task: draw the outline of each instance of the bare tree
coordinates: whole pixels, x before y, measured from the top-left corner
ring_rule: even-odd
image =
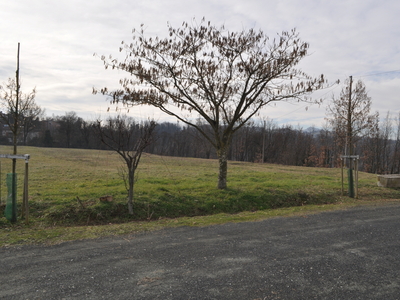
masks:
[[[112,150],[118,153],[125,163],[127,168],[127,172],[128,176],[127,180],[128,200],[128,208],[129,214],[133,214],[133,202],[135,178],[135,173],[144,149],[152,142],[154,135],[154,131],[156,124],[154,121],[138,124],[124,116],[119,116],[114,118],[110,118],[103,123],[102,121],[98,120],[96,127],[102,142]]]
[[[369,131],[373,130],[379,115],[378,113],[370,114],[371,103],[372,103],[371,99],[368,95],[364,83],[359,79],[353,88],[352,76],[345,82],[346,86],[342,90],[338,98],[333,97],[331,105],[328,105],[327,112],[330,117],[327,120],[333,128],[336,134],[338,145],[345,149],[345,153],[348,159],[348,172],[349,194],[350,197],[355,197],[353,181],[353,155],[355,155],[355,147],[360,138],[366,135]]]
[[[63,135],[63,139],[65,138],[66,147],[69,148],[71,147],[73,143],[72,144],[73,137],[77,136],[77,132],[80,128],[80,122],[81,120],[74,111],[69,111],[71,112],[66,112],[65,115],[59,118],[60,127],[59,132]]]
[[[13,135],[13,154],[16,155],[17,153],[18,134],[20,129],[22,117],[27,104],[33,102],[36,94],[35,88],[30,94],[22,94],[21,90],[19,61],[20,51],[20,44],[18,42],[16,75],[14,79],[9,78],[8,82],[4,87],[0,85],[0,102],[3,107],[1,108],[8,113],[0,113],[1,117],[7,116],[4,120],[9,127]],[[16,158],[12,158],[12,202],[11,209],[12,211],[10,221],[15,222],[17,221],[16,210],[16,192],[17,188],[16,173]],[[23,208],[28,208],[24,198]]]
[[[381,163],[380,174],[384,173],[384,174],[389,172],[390,168],[390,159],[392,150],[391,147],[392,140],[391,138],[393,134],[393,129],[392,125],[390,112],[388,110],[387,114],[379,131],[380,131],[381,147],[378,152],[380,154],[382,162]]]
[[[116,91],[110,91],[105,87],[100,92],[111,97],[114,104],[120,102],[126,105],[144,104],[151,105],[189,125],[197,129],[215,147],[219,161],[218,188],[223,189],[227,187],[227,154],[234,133],[243,126],[264,107],[273,102],[287,100],[310,101],[306,96],[326,84],[324,77],[313,78],[295,67],[307,55],[309,44],[301,41],[295,29],[288,32],[283,32],[274,39],[270,39],[264,32],[252,29],[235,32],[229,32],[222,27],[218,28],[203,19],[200,24],[191,25],[185,22],[179,29],[168,25],[168,37],[163,39],[158,37],[145,37],[143,24],[139,31],[134,31],[133,42],[128,44],[122,43],[121,51],[126,50],[126,59],[120,62],[112,57],[101,57],[106,68],[116,68],[127,72],[131,77],[120,80],[122,88]],[[197,124],[198,117],[212,128],[210,133]]]
[[[391,170],[391,174],[397,173],[398,175],[400,172],[400,113],[399,113],[396,119],[396,131],[395,136],[396,134],[396,139],[393,148],[392,163]]]
[[[41,109],[35,102],[36,91],[34,88],[30,94],[22,94],[19,87],[14,79],[9,78],[7,83],[3,85],[0,85],[0,102],[2,113],[1,111],[0,117],[4,123],[8,125],[14,139],[13,143],[16,148],[17,142],[17,138],[22,128],[24,136],[24,141],[26,141],[26,135],[34,128],[32,121],[41,114]],[[37,114],[37,109],[40,109],[39,114]]]
[[[22,118],[23,144],[26,145],[29,134],[30,133],[36,128],[40,122],[39,121],[43,118],[45,114],[45,110],[41,108],[38,104],[36,104],[34,100],[33,98],[30,102],[32,103],[30,103],[25,104],[26,108],[23,113]]]
[[[331,104],[327,108],[327,113],[328,117],[326,119],[333,129],[336,135],[338,143],[344,147],[347,145],[346,149],[348,155],[354,155],[355,144],[373,128],[376,124],[376,120],[379,116],[377,112],[374,114],[370,114],[372,100],[368,95],[364,83],[359,79],[353,88],[352,85],[352,78],[345,81],[345,87],[342,89],[338,99],[333,96]]]

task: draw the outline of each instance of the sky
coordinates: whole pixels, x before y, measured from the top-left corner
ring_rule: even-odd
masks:
[[[87,121],[109,116],[107,110],[116,111],[104,95],[92,95],[92,88],[119,88],[118,79],[126,77],[123,72],[115,70],[105,70],[100,55],[118,56],[121,41],[130,42],[133,29],[145,24],[147,36],[167,37],[167,22],[177,28],[185,21],[190,23],[194,18],[199,21],[204,17],[214,25],[224,25],[228,31],[238,31],[251,29],[262,30],[269,36],[296,28],[302,40],[310,44],[309,53],[300,64],[302,70],[313,77],[323,74],[332,83],[339,79],[342,83],[320,92],[315,97],[325,99],[322,105],[309,105],[305,103],[278,103],[262,110],[259,119],[269,118],[280,124],[289,124],[303,128],[312,126],[323,127],[326,109],[333,96],[338,96],[345,80],[352,76],[354,81],[362,79],[372,100],[372,111],[378,111],[383,118],[389,112],[394,119],[400,112],[400,0],[273,0],[183,0],[156,1],[152,0],[94,0],[90,1],[72,0],[0,0],[0,84],[4,84],[9,77],[15,77],[17,49],[20,42],[20,71],[23,93],[29,93],[36,87],[36,102],[45,109],[47,116],[60,116],[72,110]],[[129,116],[141,119],[153,118],[159,121],[177,121],[152,108],[146,106],[130,109]]]

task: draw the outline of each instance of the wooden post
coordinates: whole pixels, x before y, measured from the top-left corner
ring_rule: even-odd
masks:
[[[353,122],[352,118],[353,114],[352,105],[352,76],[350,76],[349,89],[348,109],[347,114],[347,144],[349,148],[348,156],[353,156]],[[349,197],[354,197],[353,165],[353,162],[351,158],[349,160],[349,174],[348,178],[349,192]]]
[[[345,159],[341,158],[341,188],[342,196],[344,196],[344,176],[343,172],[344,166],[344,160]]]
[[[2,197],[1,199],[2,195],[2,187],[1,189],[2,184],[1,171],[2,173],[1,166],[1,160],[0,163],[0,205],[2,201]]]
[[[13,134],[13,155],[17,155],[17,139],[19,112],[19,95],[20,91],[19,74],[19,65],[20,47],[20,43],[18,43],[17,61],[16,80],[16,97],[13,115],[14,121],[12,132]],[[12,213],[11,222],[14,223],[17,221],[17,206],[16,202],[17,202],[16,196],[17,190],[16,165],[16,158],[12,158]]]
[[[356,184],[355,189],[355,198],[358,199],[358,159],[355,159],[355,186]]]
[[[28,176],[28,169],[29,171],[28,164],[29,160],[27,158],[25,161],[25,170],[24,187],[23,200],[25,212],[25,223],[28,224],[29,222],[29,204],[28,200],[29,196],[28,189],[28,181],[29,183]]]
[[[263,135],[262,150],[262,163],[264,163],[265,155],[265,135],[266,123],[264,119],[263,124]]]

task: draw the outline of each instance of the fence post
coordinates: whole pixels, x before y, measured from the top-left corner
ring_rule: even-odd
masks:
[[[28,224],[29,222],[29,205],[28,198],[29,200],[28,185],[28,181],[29,183],[28,176],[28,159],[26,159],[25,162],[25,169],[24,186],[23,201],[24,205],[25,219],[25,223]]]

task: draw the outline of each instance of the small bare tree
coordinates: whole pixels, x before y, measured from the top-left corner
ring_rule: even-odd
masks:
[[[295,29],[285,32],[271,40],[264,32],[251,29],[237,32],[230,32],[221,27],[214,26],[203,19],[200,24],[191,25],[185,22],[180,28],[169,27],[168,37],[162,38],[145,37],[143,29],[134,32],[133,43],[123,44],[119,51],[126,51],[126,58],[119,63],[118,59],[102,57],[105,67],[126,71],[131,77],[120,80],[122,88],[116,91],[110,91],[106,88],[102,89],[102,93],[111,97],[114,103],[121,102],[125,105],[151,105],[187,124],[197,129],[215,148],[219,161],[218,189],[227,188],[227,158],[233,135],[264,107],[276,101],[308,101],[307,95],[325,85],[326,81],[322,75],[316,78],[308,75],[296,67],[307,54],[309,45],[301,41]],[[207,131],[196,123],[198,116],[211,130]]]
[[[156,124],[154,121],[150,121],[142,123],[135,123],[133,119],[128,118],[125,116],[120,116],[113,118],[109,118],[104,122],[100,120],[97,121],[96,128],[99,134],[101,141],[112,150],[118,153],[123,160],[127,168],[127,179],[128,183],[126,184],[128,192],[128,208],[129,214],[133,214],[133,202],[135,178],[136,170],[139,164],[142,154],[147,146],[153,141]]]
[[[328,117],[326,119],[328,123],[332,128],[335,133],[337,143],[339,143],[348,155],[354,155],[355,144],[372,129],[376,126],[376,120],[379,116],[378,111],[374,114],[370,114],[372,101],[368,94],[364,83],[360,80],[353,86],[351,77],[345,82],[345,86],[341,91],[340,95],[337,98],[333,96],[331,104],[327,108],[327,113]]]
[[[45,113],[45,109],[43,109],[34,101],[31,102],[31,103],[27,105],[27,108],[26,108],[22,117],[22,126],[23,140],[23,144],[26,145],[30,133],[37,127],[40,122],[44,117]]]
[[[33,103],[36,93],[35,88],[30,94],[22,94],[21,90],[19,61],[20,51],[20,43],[18,43],[17,58],[17,66],[15,79],[9,78],[8,83],[3,86],[0,85],[0,106],[2,111],[0,115],[5,123],[8,124],[13,136],[13,154],[17,155],[18,134],[23,121],[23,116],[30,104]],[[12,211],[11,222],[16,222],[17,218],[16,213],[16,191],[17,187],[16,176],[16,158],[12,158]]]
[[[331,105],[328,106],[327,113],[330,117],[327,118],[328,123],[331,125],[335,133],[337,142],[341,147],[339,148],[345,149],[345,153],[348,160],[348,172],[349,196],[353,198],[354,196],[353,175],[353,155],[355,155],[355,146],[359,139],[364,136],[370,131],[376,129],[377,120],[379,116],[379,113],[370,114],[371,105],[372,103],[371,99],[368,95],[364,83],[359,79],[353,88],[353,83],[351,75],[350,78],[345,82],[346,86],[342,90],[338,98],[333,97]]]
[[[21,94],[20,88],[17,84],[15,79],[9,78],[7,83],[3,85],[0,85],[0,106],[1,112],[0,117],[4,123],[8,125],[14,139],[13,143],[16,148],[17,142],[17,138],[22,129],[23,131],[25,141],[25,133],[28,134],[33,127],[32,121],[42,114],[42,110],[35,102],[36,91],[34,88],[30,94]]]

